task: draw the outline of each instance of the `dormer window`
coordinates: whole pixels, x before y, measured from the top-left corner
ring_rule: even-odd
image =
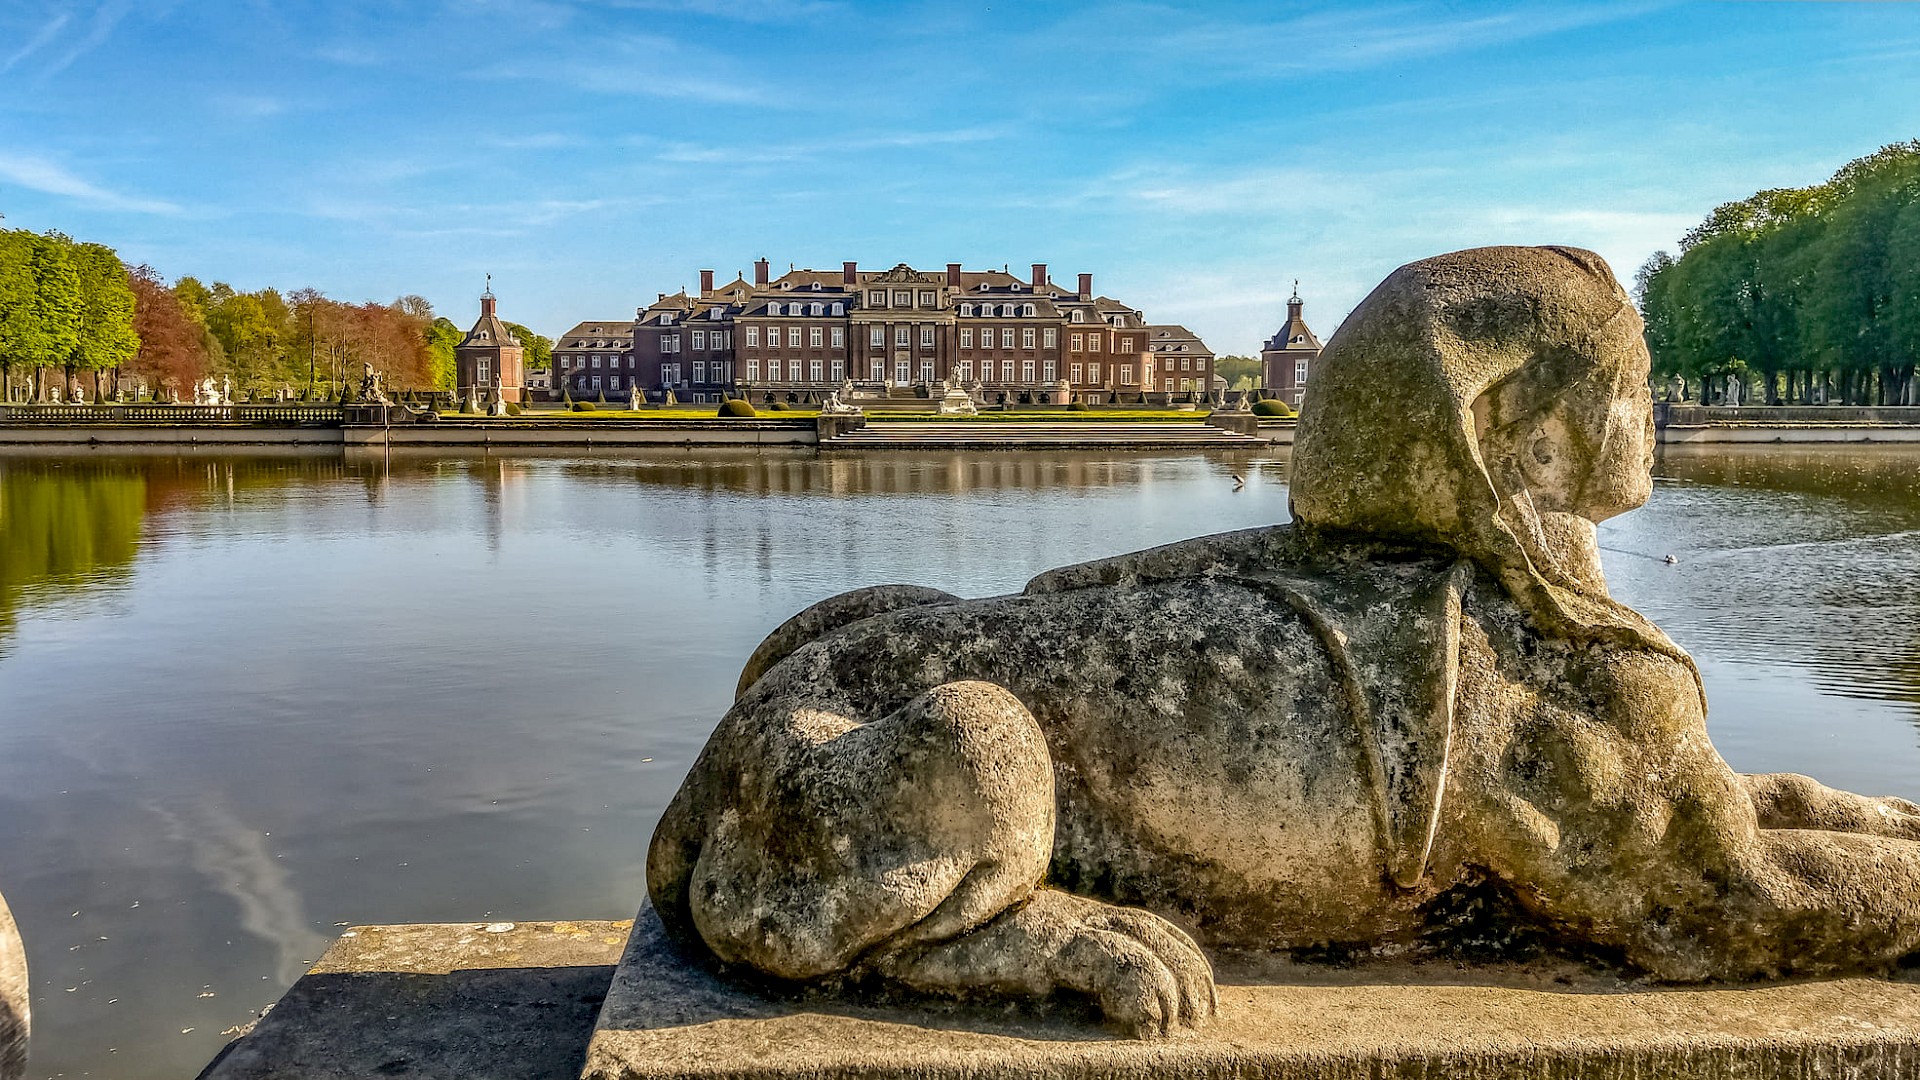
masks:
[[[969,317],[973,315],[974,311],[974,305],[968,303],[960,305],[960,315]]]
[[[1078,309],[1074,309],[1071,313],[1070,321],[1074,323],[1083,323],[1085,320],[1085,311]]]
[[[490,335],[488,331],[482,330],[475,335],[480,340],[489,340]]]
[[[810,307],[810,314],[814,316],[820,316],[824,314],[824,305],[817,303],[813,303]]]
[[[840,316],[844,314],[844,305],[840,302],[836,302],[831,305],[831,314],[834,316]]]
[[[663,313],[661,316],[661,325],[664,326],[672,325],[674,318],[673,313]]]
[[[1022,306],[1022,316],[1030,318],[1036,316],[1036,305],[1029,303]]]

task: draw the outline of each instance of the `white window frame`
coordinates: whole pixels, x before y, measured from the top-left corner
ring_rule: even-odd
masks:
[[[1023,327],[1021,333],[1022,349],[1031,350],[1036,347],[1036,330],[1032,327]]]
[[[760,341],[760,332],[758,326],[751,325],[746,328],[746,346],[750,348],[755,348],[759,347]]]
[[[817,357],[809,360],[809,380],[815,383],[823,382],[824,372],[824,364],[822,359]]]
[[[935,332],[933,326],[922,326],[920,336],[920,344],[923,349],[930,349],[934,347],[935,343]]]
[[[845,342],[845,332],[844,327],[834,326],[831,332],[831,346],[836,349],[844,348]]]
[[[823,346],[824,328],[819,326],[813,326],[808,328],[809,347],[819,348]]]
[[[1042,377],[1043,381],[1050,384],[1057,381],[1057,362],[1051,358],[1047,358],[1042,363],[1042,368],[1043,372]]]
[[[830,365],[830,377],[832,382],[837,384],[845,380],[845,360],[840,357],[834,357]]]
[[[959,347],[964,348],[971,348],[973,345],[973,332],[971,328],[961,328],[959,331]]]
[[[911,345],[911,328],[906,325],[896,326],[895,343],[897,347],[907,347]]]
[[[1000,332],[1000,347],[1004,349],[1014,349],[1015,333],[1014,328],[1010,327],[1003,327]]]
[[[1031,359],[1026,359],[1022,361],[1021,372],[1023,382],[1030,384],[1035,381],[1035,362]]]
[[[1051,327],[1046,327],[1043,333],[1043,347],[1048,348],[1056,348],[1058,343],[1058,337],[1057,328]]]
[[[885,331],[883,326],[876,324],[871,327],[869,337],[871,347],[884,347],[885,343]]]
[[[760,381],[760,360],[755,357],[749,357],[746,362],[747,382],[756,382]]]

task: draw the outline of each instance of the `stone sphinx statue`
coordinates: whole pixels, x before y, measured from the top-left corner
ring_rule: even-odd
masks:
[[[1449,896],[1499,888],[1521,918],[1572,948],[1604,950],[1662,981],[1733,980],[1885,968],[1920,948],[1920,806],[1829,789],[1804,776],[1736,774],[1708,740],[1703,687],[1690,656],[1647,619],[1610,597],[1597,555],[1596,523],[1641,505],[1651,494],[1652,400],[1640,319],[1600,257],[1572,248],[1483,248],[1400,268],[1361,304],[1326,347],[1299,424],[1291,474],[1292,524],[1212,536],[1044,573],[1017,594],[970,601],[912,585],[869,588],[822,601],[778,627],[749,659],[727,712],[652,836],[648,892],[669,932],[724,962],[783,980],[985,996],[1090,995],[1112,1025],[1141,1036],[1203,1023],[1217,1006],[1206,948],[1289,950],[1333,944],[1382,952],[1429,946]]]

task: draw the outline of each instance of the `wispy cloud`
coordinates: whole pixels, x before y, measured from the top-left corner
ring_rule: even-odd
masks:
[[[56,163],[34,156],[11,154],[0,151],[0,181],[45,194],[67,198],[92,208],[144,214],[178,214],[183,212],[180,206],[170,202],[112,191],[76,175]]]
[[[54,60],[42,73],[43,77],[54,75],[64,71],[82,57],[104,43],[129,11],[130,5],[124,2],[109,2],[96,8],[85,35]]]
[[[10,70],[49,44],[71,20],[71,14],[61,13],[51,19],[36,33],[3,61],[0,61],[0,74]]]
[[[758,23],[792,22],[836,13],[845,9],[845,4],[823,0],[603,0],[599,6],[619,9],[636,10]]]
[[[994,125],[946,130],[910,131],[859,134],[820,140],[763,144],[730,144],[678,143],[669,145],[658,153],[658,160],[674,164],[726,164],[730,165],[775,164],[880,151],[978,143],[1002,139],[1010,134],[1009,129]]]

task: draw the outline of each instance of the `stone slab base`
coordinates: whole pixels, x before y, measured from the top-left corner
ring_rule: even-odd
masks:
[[[355,1080],[394,1077],[422,1080],[575,1080],[589,1035],[630,926],[628,922],[583,921],[366,926],[348,929],[250,1032],[234,1042],[202,1074],[202,1080]]]
[[[687,1078],[1134,1078],[1273,1078],[1277,1080],[1452,1080],[1804,1080],[1873,1080],[1920,1077],[1920,983],[1859,979],[1708,989],[1653,988],[1569,967],[1471,969],[1431,964],[1333,969],[1265,960],[1225,961],[1220,964],[1220,1016],[1199,1035],[1148,1043],[1114,1038],[1077,1013],[935,1005],[894,1009],[761,997],[720,982],[666,943],[656,914],[642,909],[587,1049],[583,1076],[592,1080]]]

